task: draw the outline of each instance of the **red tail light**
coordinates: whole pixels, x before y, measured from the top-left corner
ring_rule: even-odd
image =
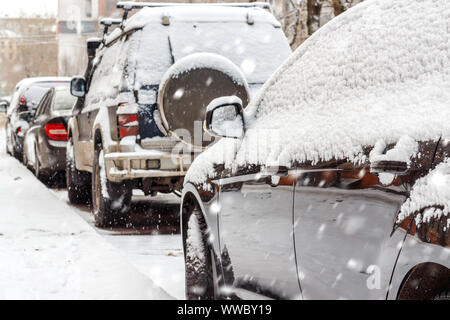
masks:
[[[16,130],[16,134],[19,134],[22,130],[21,126],[20,128],[19,126]]]
[[[20,97],[19,102],[20,105],[26,105],[27,103],[27,101],[25,97]]]
[[[50,140],[61,141],[68,141],[68,133],[64,124],[62,123],[49,123],[45,125],[45,131],[47,135]]]
[[[137,106],[128,104],[120,104],[117,113],[117,122],[119,134],[119,137],[122,138],[129,136],[137,136],[139,133],[139,125],[137,111]]]

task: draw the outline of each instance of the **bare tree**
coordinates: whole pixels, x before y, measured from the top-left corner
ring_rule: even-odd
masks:
[[[312,34],[329,21],[349,8],[364,0],[272,0],[271,2],[274,7],[277,17],[281,22],[284,30],[293,49],[297,48],[302,43]]]

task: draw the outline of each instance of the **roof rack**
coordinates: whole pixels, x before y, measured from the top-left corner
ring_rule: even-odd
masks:
[[[113,25],[119,25],[122,23],[122,19],[104,18],[100,20],[100,24],[104,26],[103,38],[103,42],[104,42],[108,33],[109,28]]]
[[[117,3],[117,9],[123,9],[124,11],[122,22],[122,27],[127,18],[129,13],[131,10],[140,9],[147,7],[153,8],[166,7],[189,6],[200,6],[223,7],[230,7],[253,8],[259,8],[263,9],[268,10],[273,13],[272,7],[269,3],[265,2],[238,3],[176,3],[140,2],[126,1],[122,1]]]

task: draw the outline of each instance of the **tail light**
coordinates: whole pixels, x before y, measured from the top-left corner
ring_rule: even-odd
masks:
[[[68,141],[68,133],[64,124],[62,123],[49,123],[45,125],[45,131],[47,135],[50,140],[61,141]]]
[[[16,134],[17,134],[21,133],[22,129],[23,128],[19,127],[16,129]]]
[[[139,133],[139,124],[137,112],[137,104],[120,104],[117,110],[117,121],[119,137],[122,138],[129,136],[137,136]]]
[[[27,103],[27,101],[25,97],[20,97],[19,102],[20,105],[26,105]]]

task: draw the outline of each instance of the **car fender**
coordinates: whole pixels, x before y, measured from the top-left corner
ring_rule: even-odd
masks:
[[[113,141],[111,135],[109,112],[108,107],[102,106],[104,107],[100,107],[93,124],[92,133],[91,138],[92,136],[92,145],[94,148],[95,142],[95,138],[96,132],[100,132],[101,136],[103,150],[107,153],[111,152],[113,147],[118,143]]]
[[[416,270],[418,266],[429,265],[433,265],[435,269],[439,269],[445,273],[450,274],[450,248],[421,241],[418,237],[408,234],[402,248],[397,265],[394,271],[389,293],[388,299],[396,299],[406,281],[408,281],[410,274]],[[442,280],[434,279],[440,282]]]

